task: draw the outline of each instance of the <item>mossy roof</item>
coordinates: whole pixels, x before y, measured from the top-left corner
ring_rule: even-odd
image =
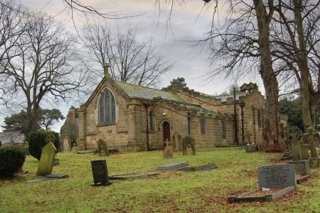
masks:
[[[131,98],[135,98],[147,100],[152,100],[156,98],[160,98],[165,100],[178,102],[187,104],[187,102],[179,96],[177,94],[167,91],[159,90],[146,87],[138,85],[130,84],[122,82],[117,81],[116,84]]]

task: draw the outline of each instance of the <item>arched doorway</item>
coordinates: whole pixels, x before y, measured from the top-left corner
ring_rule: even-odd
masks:
[[[163,141],[167,141],[165,140],[171,141],[170,126],[169,122],[163,122],[162,126],[163,128]]]

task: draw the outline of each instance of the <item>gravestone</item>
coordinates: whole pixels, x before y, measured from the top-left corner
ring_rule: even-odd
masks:
[[[317,148],[316,148],[318,144],[317,141],[318,141],[319,133],[315,131],[314,130],[314,129],[310,127],[309,126],[308,131],[305,135],[307,138],[308,145],[310,146],[310,152],[311,156],[310,163],[312,168],[318,168],[319,166],[319,159],[317,151]]]
[[[159,166],[157,169],[157,171],[162,171],[177,170],[181,170],[186,168],[190,166],[189,165],[187,162],[175,162],[177,163],[166,164],[168,165]]]
[[[292,156],[292,160],[295,161],[301,160],[305,160],[309,159],[309,145],[307,144],[303,144],[302,141],[302,137],[301,132],[296,132],[291,135],[291,140]]]
[[[190,136],[185,136],[182,140],[183,155],[195,155],[195,140]]]
[[[177,132],[173,135],[173,149],[177,151],[181,150],[181,139],[182,139],[181,135]]]
[[[299,161],[289,161],[286,163],[292,164],[294,167],[296,176],[297,175],[307,175],[311,174],[309,161],[307,160],[301,160]]]
[[[173,148],[170,141],[167,140],[169,139],[167,139],[164,144],[163,157],[166,158],[173,158]]]
[[[269,165],[260,167],[258,170],[259,187],[264,188],[270,188],[270,189],[279,187],[283,188],[291,186],[295,186],[296,188],[296,182],[294,166],[290,164],[281,164],[277,165]]]
[[[257,146],[254,144],[248,144],[246,148],[246,152],[248,153],[257,152],[258,150]]]
[[[65,136],[67,137],[64,137],[63,142],[63,151],[66,152],[71,152],[72,146],[71,142],[71,138],[69,136]]]
[[[106,160],[93,160],[95,161],[91,161],[92,172],[93,174],[94,183],[90,184],[93,186],[106,186],[111,184],[109,181],[107,167]]]
[[[42,149],[42,151],[39,164],[38,166],[37,175],[41,176],[45,176],[52,173],[52,171],[54,164],[54,159],[57,151],[53,143],[52,142],[48,142]]]
[[[296,180],[295,175],[294,166],[289,164],[281,164],[277,165],[271,165],[263,166],[258,169],[259,188],[248,192],[243,192],[238,195],[232,195],[228,197],[228,202],[241,202],[250,201],[248,202],[257,201],[272,201],[278,199],[284,195],[292,191],[296,188]]]
[[[301,160],[308,160],[310,156],[309,152],[310,150],[310,145],[306,144],[300,144],[300,150],[301,156]]]
[[[109,156],[109,152],[107,146],[107,142],[105,140],[101,139],[100,138],[97,142],[98,147],[98,151],[99,155],[104,155]]]

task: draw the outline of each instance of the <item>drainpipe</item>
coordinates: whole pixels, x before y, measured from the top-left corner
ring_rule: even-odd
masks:
[[[190,123],[191,117],[191,113],[189,112],[187,113],[188,123],[188,134],[190,137],[191,129],[191,121]]]
[[[149,116],[148,109],[148,104],[144,103],[144,105],[146,109],[146,151],[150,151],[149,144],[149,124],[148,120]]]
[[[238,132],[237,121],[237,117],[236,102],[236,96],[235,87],[233,88],[233,92],[234,108],[234,145],[238,145],[238,134],[237,130]]]

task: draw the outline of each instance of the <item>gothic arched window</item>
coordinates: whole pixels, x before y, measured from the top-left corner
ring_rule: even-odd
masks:
[[[101,94],[99,101],[99,124],[114,124],[115,122],[116,115],[115,112],[115,99],[112,93],[107,89],[105,89]]]

